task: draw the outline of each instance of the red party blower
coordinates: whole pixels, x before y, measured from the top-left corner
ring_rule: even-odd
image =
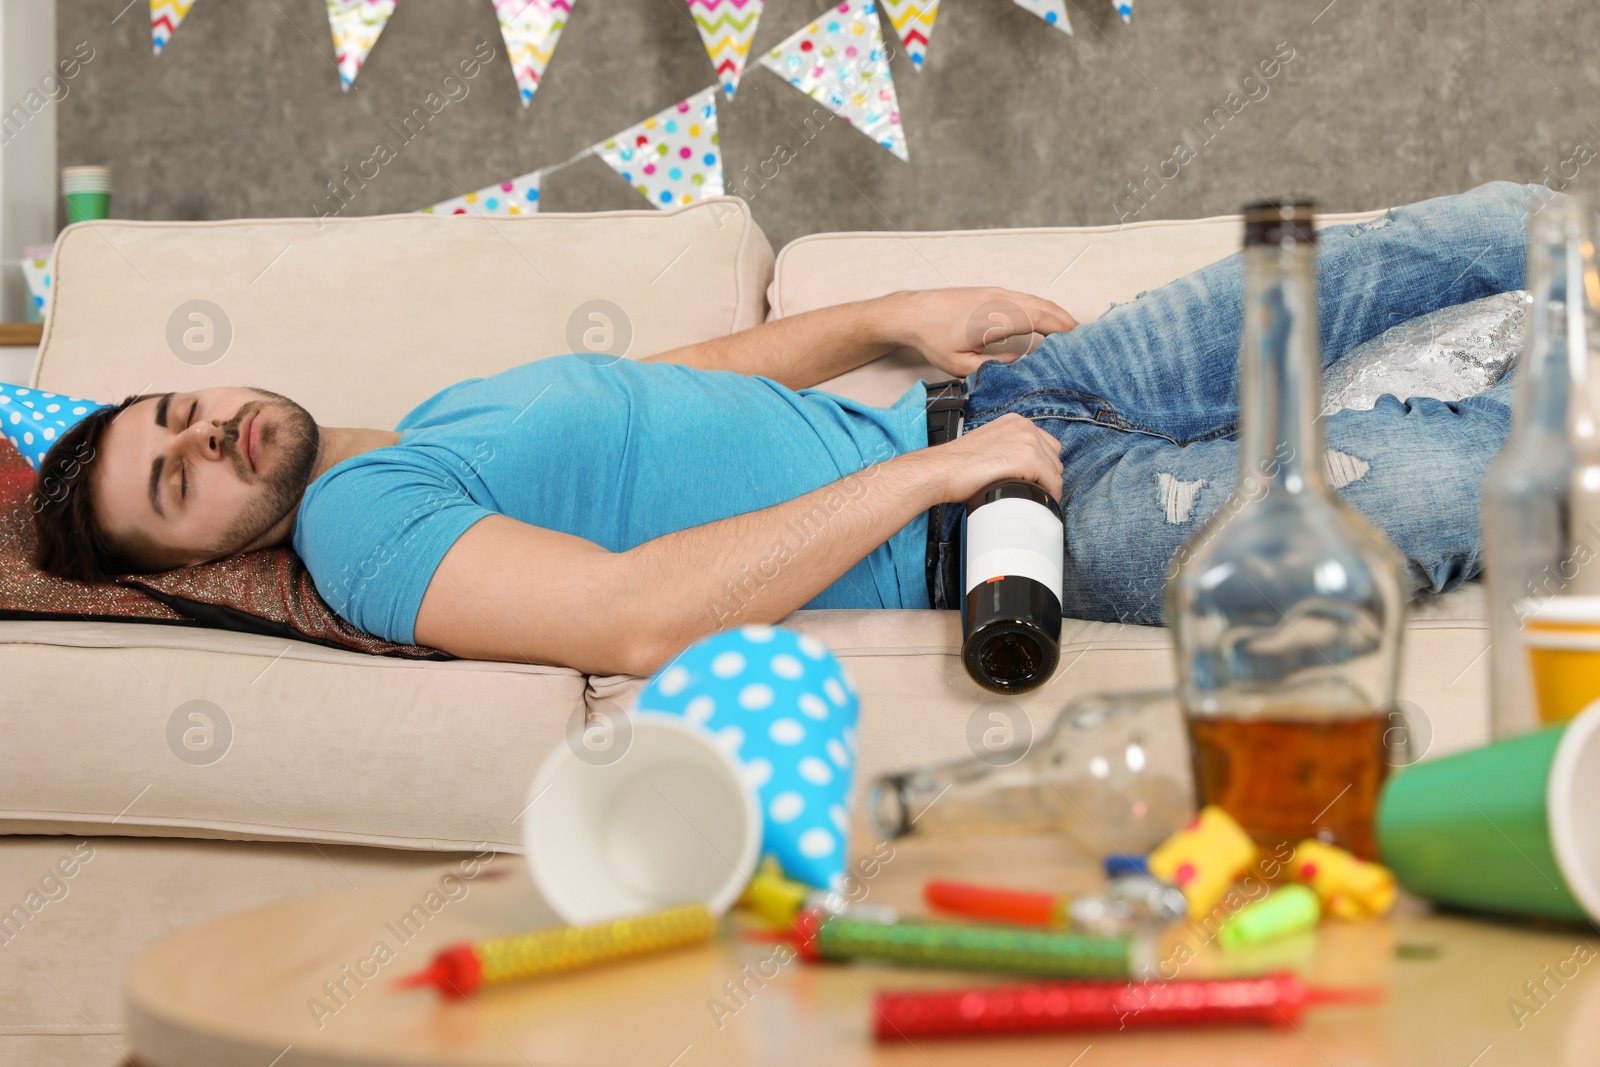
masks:
[[[1065,981],[980,987],[878,992],[874,1000],[876,1037],[881,1041],[933,1037],[959,1037],[1099,1029],[1115,1030],[1208,1025],[1294,1025],[1307,1005],[1337,1003],[1376,1003],[1384,998],[1381,988],[1328,989],[1308,988],[1294,974],[1282,973],[1262,977],[1191,981]]]

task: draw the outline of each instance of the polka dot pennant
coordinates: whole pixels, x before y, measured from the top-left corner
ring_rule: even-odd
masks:
[[[36,471],[49,449],[61,435],[91,412],[106,405],[99,402],[75,398],[31,388],[0,383],[0,432]]]
[[[1131,23],[1132,8],[1130,0],[1112,0],[1113,5],[1122,19],[1126,23]]]
[[[24,257],[21,262],[22,269],[29,295],[31,321],[42,321],[47,312],[52,282],[52,273],[49,258],[32,258]]]
[[[709,87],[594,146],[594,152],[653,205],[663,209],[721,195],[724,191],[715,102],[716,85]]]
[[[396,6],[396,0],[327,0],[327,7],[335,54],[342,89],[348,90],[369,53],[383,31]]]
[[[914,70],[920,71],[924,65],[939,7],[939,0],[880,0],[895,33],[902,43]]]
[[[530,104],[570,13],[573,0],[494,0],[495,9],[523,105]]]
[[[762,63],[902,160],[909,160],[894,87],[873,0],[847,0],[791,36],[761,59]]]
[[[764,0],[688,0],[689,9],[715,68],[717,77],[727,98],[734,96],[763,8]]]
[[[1069,35],[1074,34],[1065,7],[1064,0],[1014,0],[1017,6],[1037,16],[1046,22]]]
[[[430,213],[438,215],[458,215],[508,217],[537,213],[539,209],[541,171],[534,171],[422,209],[419,213]]]
[[[763,852],[775,857],[789,878],[821,888],[839,888],[846,870],[852,787],[857,757],[858,699],[838,660],[821,642],[783,627],[747,626],[713,635],[688,648],[654,676],[639,696],[638,710],[677,714],[708,729],[741,762],[746,780],[756,789],[764,814]]]

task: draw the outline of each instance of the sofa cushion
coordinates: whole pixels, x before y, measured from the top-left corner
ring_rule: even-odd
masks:
[[[7,683],[0,709],[0,735],[7,738],[0,766],[0,834],[81,833],[322,841],[429,850],[475,849],[481,842],[520,850],[519,814],[538,764],[563,738],[584,704],[585,676],[566,668],[460,660],[425,662],[366,655],[259,635],[137,623],[0,621],[0,675]]]
[[[410,409],[444,386],[582,346],[601,348],[629,337],[625,355],[640,357],[761,323],[772,252],[742,200],[719,198],[672,210],[535,215],[509,219],[421,215],[202,222],[98,221],[69,226],[56,241],[52,307],[31,385],[108,402],[139,391],[249,384],[298,400],[324,425],[390,428]]]
[[[1192,220],[1156,221],[1097,227],[1040,228],[979,231],[836,233],[810,235],[787,244],[778,255],[768,297],[771,319],[901,290],[964,286],[999,286],[1053,299],[1082,323],[1092,321],[1110,308],[1237,251],[1242,239],[1241,216],[1231,215]],[[821,388],[871,404],[889,405],[917,380],[948,377],[913,352],[903,350],[821,384]],[[1370,219],[1383,210],[1320,216],[1317,227]]]

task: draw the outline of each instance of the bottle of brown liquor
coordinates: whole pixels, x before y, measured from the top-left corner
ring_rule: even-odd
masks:
[[[1374,858],[1372,819],[1378,792],[1405,730],[1395,730],[1393,711],[1405,601],[1403,560],[1386,538],[1334,495],[1324,478],[1325,448],[1320,421],[1320,339],[1317,309],[1316,242],[1311,201],[1295,199],[1255,202],[1244,209],[1244,318],[1240,353],[1239,478],[1233,493],[1179,551],[1166,591],[1166,614],[1175,645],[1179,697],[1191,741],[1196,800],[1223,807],[1263,846],[1316,837]]]

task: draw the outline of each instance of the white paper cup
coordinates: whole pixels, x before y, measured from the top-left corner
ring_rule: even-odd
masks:
[[[525,856],[537,886],[556,913],[569,925],[586,925],[701,902],[716,916],[725,912],[743,892],[756,867],[763,824],[756,793],[741,777],[739,763],[707,731],[674,715],[645,712],[632,714],[629,747],[620,758],[602,765],[582,760],[564,743],[546,760],[534,780],[522,826]]]

